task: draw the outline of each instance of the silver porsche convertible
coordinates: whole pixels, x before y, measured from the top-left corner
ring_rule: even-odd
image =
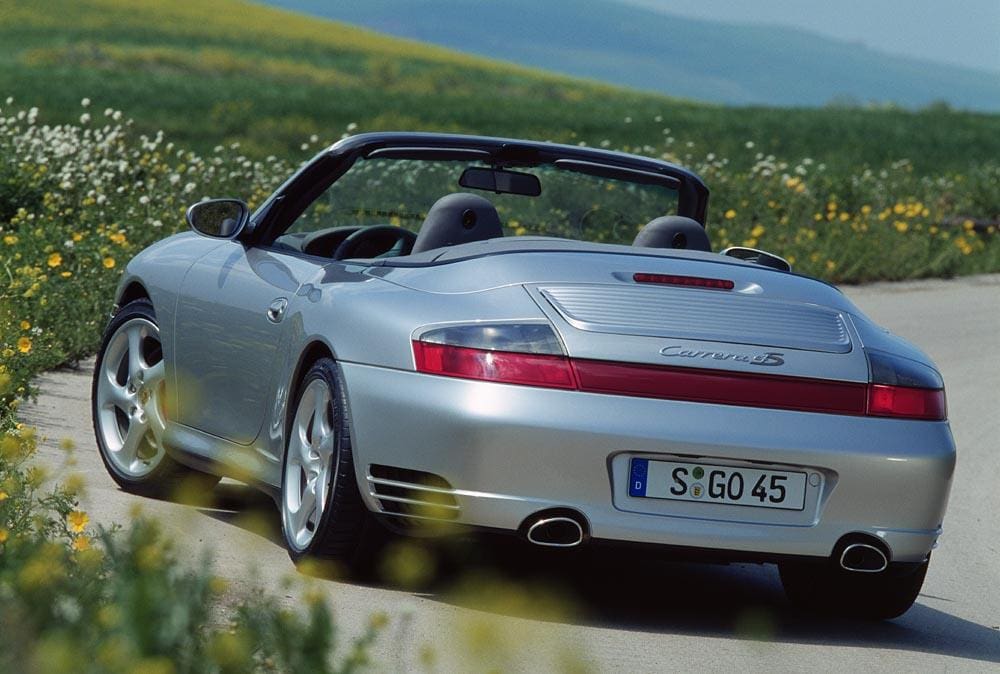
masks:
[[[290,556],[354,559],[372,528],[409,529],[422,522],[504,531],[543,547],[638,543],[730,559],[777,563],[789,599],[808,608],[882,619],[903,614],[916,599],[942,526],[955,460],[941,375],[923,352],[876,325],[833,286],[796,273],[777,255],[743,247],[713,253],[705,231],[708,191],[697,175],[672,164],[633,155],[546,143],[455,135],[387,133],[348,137],[309,161],[254,212],[238,199],[203,201],[186,215],[193,231],[172,236],[139,253],[125,269],[98,359],[93,386],[93,417],[99,451],[112,477],[128,492],[160,495],[184,478],[234,476],[275,496]]]

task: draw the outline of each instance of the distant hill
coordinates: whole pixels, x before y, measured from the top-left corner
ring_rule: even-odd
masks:
[[[701,103],[560,75],[378,33],[357,26],[238,0],[0,0],[0,106],[4,115],[12,114],[4,99],[14,97],[16,107],[40,107],[39,124],[80,122],[82,97],[91,99],[94,122],[104,124],[104,108],[117,108],[134,118],[138,133],[162,131],[180,146],[205,152],[237,141],[248,155],[303,158],[347,131],[406,130],[452,131],[627,148],[654,155],[668,153],[689,164],[713,156],[735,171],[755,164],[758,153],[792,161],[807,157],[835,172],[852,173],[865,163],[876,168],[906,157],[918,175],[967,170],[1000,157],[1000,115],[934,109],[917,112],[894,109],[732,107]],[[0,156],[0,182],[6,164]]]
[[[464,0],[366,0],[359,2],[329,2],[325,0],[264,0],[270,4],[358,24],[391,34],[425,41],[476,54],[681,97],[721,103],[810,106],[890,101],[908,107],[920,107],[943,100],[958,108],[985,111],[1000,111],[1000,78],[995,74],[885,54],[861,45],[784,27],[730,24],[669,15],[608,0],[514,0],[471,2]]]

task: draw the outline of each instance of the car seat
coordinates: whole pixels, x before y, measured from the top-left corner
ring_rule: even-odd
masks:
[[[492,203],[484,197],[469,193],[453,193],[440,198],[433,204],[419,230],[411,253],[417,253],[441,247],[502,237],[503,232],[498,213]]]

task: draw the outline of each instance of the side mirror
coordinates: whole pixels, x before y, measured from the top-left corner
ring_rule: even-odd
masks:
[[[205,236],[224,239],[233,239],[241,232],[249,219],[250,212],[247,204],[241,200],[235,199],[215,199],[194,204],[186,211],[186,219],[193,230]]]
[[[721,254],[775,269],[787,272],[791,272],[791,264],[785,259],[773,254],[760,250],[752,248],[735,246],[724,249]]]

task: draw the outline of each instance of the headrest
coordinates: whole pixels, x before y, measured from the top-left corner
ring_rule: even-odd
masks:
[[[454,193],[441,198],[432,206],[418,233],[412,252],[417,253],[441,247],[502,237],[503,232],[498,213],[492,203],[483,197],[469,193]]]
[[[673,215],[659,217],[646,224],[638,233],[632,245],[638,247],[696,250],[710,252],[711,246],[708,236],[703,227],[697,221],[686,217]]]

